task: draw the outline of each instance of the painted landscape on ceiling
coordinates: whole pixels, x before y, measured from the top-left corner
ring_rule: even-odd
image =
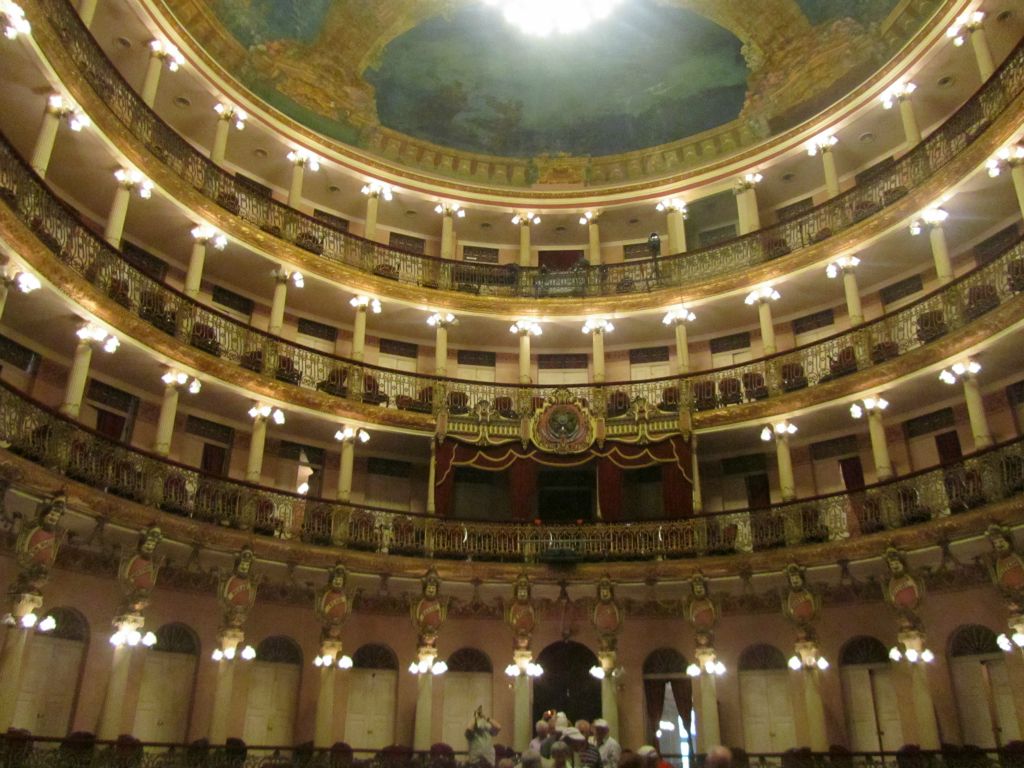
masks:
[[[528,157],[540,154],[607,155],[658,145],[719,126],[738,117],[744,102],[748,72],[738,37],[688,9],[662,5],[649,0],[632,0],[626,13],[618,13],[577,35],[532,38],[509,29],[495,8],[470,4],[445,17],[432,18],[391,41],[383,51],[377,68],[367,71],[366,78],[375,87],[379,120],[387,127],[441,145],[490,155]]]
[[[576,35],[529,38],[510,27],[496,9],[476,0],[163,0],[179,19],[192,19],[196,38],[209,54],[254,95],[313,130],[361,149],[383,149],[397,135],[453,152],[513,158],[614,156],[672,143],[725,126],[736,126],[761,139],[791,127],[837,100],[880,67],[927,17],[919,8],[911,24],[891,18],[907,11],[897,0],[623,0],[611,16]]]

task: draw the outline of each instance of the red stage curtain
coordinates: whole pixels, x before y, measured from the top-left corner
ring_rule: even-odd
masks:
[[[644,697],[646,706],[647,720],[649,739],[651,743],[658,743],[655,733],[658,729],[662,716],[664,707],[665,679],[643,679],[643,685]]]
[[[602,519],[608,522],[615,522],[620,520],[622,515],[623,491],[623,470],[605,456],[597,461],[598,495]]]
[[[512,514],[514,519],[527,521],[532,520],[535,514],[537,499],[537,464],[529,459],[518,459],[508,468],[511,500]]]

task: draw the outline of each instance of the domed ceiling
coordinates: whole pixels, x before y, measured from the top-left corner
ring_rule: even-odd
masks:
[[[544,184],[601,184],[639,175],[651,177],[722,156],[788,128],[822,110],[880,67],[924,22],[941,0],[912,3],[884,0],[623,0],[610,15],[577,33],[532,37],[509,25],[495,6],[474,0],[162,0],[217,65],[257,97],[304,126],[352,146],[432,173],[521,186]]]

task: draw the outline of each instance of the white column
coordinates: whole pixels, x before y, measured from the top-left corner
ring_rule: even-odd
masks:
[[[703,673],[699,677],[698,691],[699,695],[700,709],[698,713],[697,752],[705,755],[711,748],[721,744],[719,716],[718,707],[716,675]]]
[[[1011,165],[1011,176],[1020,212],[1024,217],[1024,164],[1017,162]]]
[[[365,228],[364,237],[368,240],[376,240],[379,203],[379,197],[377,193],[370,193],[367,198],[367,202],[365,222]]]
[[[940,223],[930,225],[929,238],[938,279],[940,284],[949,283],[953,278],[953,270],[944,229]]]
[[[430,446],[430,457],[428,473],[428,480],[426,510],[427,515],[434,515],[436,512],[435,493],[436,471],[436,446],[435,441],[431,437]]]
[[[283,327],[287,295],[288,285],[290,277],[287,273],[282,270],[277,272],[275,279],[275,284],[270,313],[268,329],[270,334],[275,335],[279,335]]]
[[[983,399],[975,374],[965,373],[961,378],[975,449],[980,450],[993,445],[993,438],[988,423],[984,407]]]
[[[593,266],[601,265],[602,261],[600,233],[598,218],[595,216],[588,221],[588,253],[589,263]]]
[[[768,299],[760,298],[757,303],[760,328],[764,355],[770,355],[775,353],[777,349],[771,306]]]
[[[225,159],[228,139],[232,125],[238,130],[243,130],[247,116],[245,112],[229,104],[218,102],[214,108],[217,115],[217,121],[214,140],[210,156],[213,163],[217,165],[222,165]]]
[[[523,217],[519,223],[520,240],[519,253],[519,265],[522,267],[529,267],[532,261],[531,244],[531,220],[527,217]]]
[[[821,682],[821,671],[816,668],[809,668],[801,671],[803,678],[805,706],[811,750],[817,752],[827,752],[829,745],[827,735],[825,712],[820,688]]]
[[[152,109],[154,105],[164,64],[166,63],[171,71],[176,71],[184,59],[176,47],[161,40],[152,40],[149,45],[150,55],[142,88],[140,93],[144,103]]]
[[[995,68],[990,48],[987,39],[987,35],[979,19],[978,23],[970,28],[970,40],[975,56],[981,80],[983,82],[987,81],[993,75]]]
[[[153,450],[158,455],[165,456],[169,454],[174,428],[179,397],[178,383],[173,382],[165,385],[164,393],[161,405]]]
[[[876,407],[872,409],[866,409],[872,453],[875,466],[877,479],[881,481],[891,479],[894,475],[888,448],[884,424],[882,418],[882,411]]]
[[[591,332],[592,342],[593,368],[593,375],[594,383],[599,384],[605,382],[605,362],[604,339],[604,330],[601,328],[596,328]]]
[[[433,674],[428,671],[417,676],[417,695],[414,722],[414,728],[413,749],[417,751],[428,751],[432,743],[432,712],[433,708],[432,699],[433,694],[432,687]]]
[[[243,631],[236,629],[222,630],[219,639],[219,649],[223,652],[230,653],[233,658],[224,657],[216,661],[217,671],[209,735],[209,741],[214,745],[224,744],[228,736],[228,728],[233,700],[233,686],[235,666],[239,661],[237,654],[244,637]]]
[[[41,178],[45,178],[56,140],[62,116],[61,108],[55,108],[52,103],[48,100],[31,159],[31,166]]]
[[[685,320],[679,319],[674,324],[675,337],[677,357],[677,370],[680,375],[684,375],[690,372],[690,361],[688,349],[688,335]]]
[[[4,680],[0,688],[0,728],[4,732],[13,725],[16,709],[20,685],[21,672],[28,639],[32,630],[17,625],[6,628],[4,644],[0,652],[0,679]]]
[[[521,753],[528,748],[532,732],[532,713],[531,709],[532,679],[529,675],[522,673],[513,679],[514,710],[513,731],[513,738],[512,745],[514,750]]]
[[[859,325],[864,322],[864,316],[855,270],[851,267],[843,268],[843,281],[845,297],[851,326]]]
[[[751,171],[740,178],[734,190],[737,206],[739,230],[739,234],[743,235],[756,230],[760,228],[760,219],[755,187],[764,179],[761,173]]]
[[[531,367],[531,342],[530,338],[531,334],[528,330],[519,330],[519,384],[528,384],[532,383]]]
[[[297,208],[301,202],[304,177],[305,161],[302,159],[293,160],[289,191],[287,199],[287,205],[293,208]]]
[[[695,514],[700,514],[703,510],[701,486],[699,467],[698,446],[697,434],[693,433],[691,437],[691,449],[692,453],[691,457],[693,485],[692,486],[692,494],[693,510]]]
[[[78,10],[81,20],[86,28],[90,27],[94,18],[97,5],[97,0],[80,0],[78,6]]]
[[[119,182],[117,186],[106,225],[104,235],[105,240],[115,248],[119,248],[123,234],[133,182]]]
[[[436,323],[435,360],[435,375],[443,377],[447,375],[448,345],[448,336],[447,323],[441,322]]]
[[[668,231],[669,249],[671,254],[686,252],[686,238],[685,227],[686,205],[680,200],[672,199],[660,202],[660,208],[666,212],[666,219]]]
[[[909,95],[905,95],[898,98],[899,109],[908,149],[913,147],[920,143],[922,137],[913,105]]]
[[[316,711],[314,742],[314,749],[329,749],[335,742],[333,725],[336,675],[337,667],[333,664],[328,664],[320,668],[318,697]]]
[[[364,305],[355,307],[356,312],[353,330],[353,335],[352,358],[358,362],[362,362],[364,358],[367,315],[367,307]]]
[[[267,417],[258,414],[253,420],[253,426],[251,434],[245,479],[251,483],[259,484],[261,479],[267,427]]]
[[[194,239],[184,284],[184,293],[191,298],[197,297],[200,291],[207,249],[212,242],[215,248],[223,249],[223,236],[209,227],[201,225],[192,229],[191,233]]]
[[[821,156],[823,165],[826,189],[828,198],[832,198],[838,195],[840,191],[838,174],[834,154],[830,146],[821,149]]]
[[[125,731],[121,728],[124,717],[124,701],[128,686],[128,679],[132,655],[132,647],[126,644],[114,647],[111,669],[107,679],[107,687],[97,731],[97,738],[104,740],[114,740]]]
[[[454,219],[454,211],[449,207],[446,206],[442,208],[442,220],[441,247],[440,256],[444,259],[453,259],[455,254]]]
[[[346,439],[341,442],[341,448],[338,487],[337,499],[341,502],[346,503],[350,501],[352,488],[354,461],[354,440],[350,439]]]
[[[615,734],[621,733],[619,726],[618,696],[616,680],[612,673],[616,667],[617,661],[616,653],[612,651],[599,651],[598,656],[601,666],[605,673],[601,681],[601,715],[609,724],[609,732]]]
[[[61,413],[73,419],[78,418],[85,389],[89,374],[92,352],[92,342],[86,339],[79,339],[76,347],[72,366],[67,379],[64,397],[60,409]]]
[[[780,433],[776,432],[775,436],[777,459],[781,496],[783,502],[795,500],[796,496],[795,485],[788,433]]]

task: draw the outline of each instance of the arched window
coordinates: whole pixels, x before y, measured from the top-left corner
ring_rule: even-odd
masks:
[[[885,664],[889,661],[887,648],[882,642],[873,636],[861,635],[848,640],[841,649],[839,661],[840,666],[875,664]]]
[[[185,623],[173,622],[161,626],[156,631],[157,642],[153,650],[163,652],[185,654],[199,656],[200,648],[198,637],[195,631]]]
[[[958,627],[951,636],[949,647],[949,656],[955,657],[975,656],[989,654],[1000,654],[996,633],[987,627],[976,624],[969,624]]]
[[[47,612],[46,616],[54,619],[56,623],[55,629],[46,634],[50,637],[86,643],[89,638],[89,630],[88,621],[81,612],[74,608],[66,607],[56,607]]]
[[[256,650],[256,659],[263,662],[302,665],[302,651],[297,642],[288,636],[279,635],[267,637],[260,642]]]
[[[353,667],[359,669],[369,669],[398,670],[398,663],[397,656],[389,647],[379,644],[366,644],[359,647],[353,655]]]
[[[749,646],[743,651],[740,657],[738,666],[740,671],[771,670],[787,669],[787,660],[783,652],[771,644],[762,643]]]
[[[645,707],[648,739],[664,753],[681,753],[683,767],[690,766],[689,757],[694,748],[693,734],[694,727],[693,712],[692,680],[686,673],[688,662],[682,654],[673,648],[664,647],[655,650],[648,654],[642,665]],[[663,730],[661,726],[664,721],[670,723],[675,727]]]
[[[643,664],[643,672],[644,676],[653,675],[659,675],[676,676],[685,674],[688,663],[684,656],[676,650],[671,648],[660,648],[648,654]]]
[[[488,656],[478,649],[466,647],[456,651],[449,656],[446,663],[449,671],[458,672],[493,673],[492,664]]]

